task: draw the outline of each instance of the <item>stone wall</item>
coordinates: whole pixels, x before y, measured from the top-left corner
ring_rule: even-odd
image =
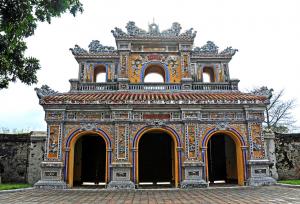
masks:
[[[275,142],[277,163],[276,165],[279,177],[279,179],[300,179],[300,134],[276,134]]]
[[[45,138],[46,138],[46,133],[42,132],[30,132],[32,133],[16,134],[0,134],[0,167],[1,179],[3,183],[15,182],[20,183],[28,183],[32,184],[39,180],[40,176],[40,163],[43,159]]]
[[[37,182],[41,177],[41,170],[40,165],[44,158],[44,152],[45,146],[46,132],[38,131],[33,131],[35,132],[31,132],[30,142],[28,160],[28,164],[27,174],[28,172],[27,181],[28,183],[33,184]]]

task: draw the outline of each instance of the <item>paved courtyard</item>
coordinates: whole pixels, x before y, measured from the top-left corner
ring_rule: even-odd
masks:
[[[49,203],[53,204],[68,203],[112,203],[110,204],[119,203],[212,203],[216,204],[221,203],[281,203],[279,204],[288,203],[300,203],[300,188],[296,189],[277,186],[270,186],[266,187],[258,187],[218,188],[183,190],[174,189],[168,190],[147,190],[125,191],[121,191],[93,190],[58,190],[28,190],[19,192],[7,193],[0,193],[0,203],[6,204],[11,203]]]

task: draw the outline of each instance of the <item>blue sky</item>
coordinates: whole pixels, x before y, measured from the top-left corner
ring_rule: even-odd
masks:
[[[147,29],[148,23],[152,23],[153,17],[161,30],[168,29],[174,21],[180,22],[183,31],[192,27],[198,32],[195,41],[195,46],[202,46],[208,40],[214,41],[221,51],[228,46],[239,49],[229,65],[231,78],[237,78],[241,80],[239,85],[241,90],[249,90],[254,87],[267,86],[276,90],[285,89],[285,99],[296,98],[298,105],[300,101],[299,89],[300,85],[299,75],[300,63],[300,11],[300,1],[294,0],[263,0],[241,1],[237,0],[183,1],[160,1],[156,0],[143,2],[138,0],[124,1],[119,0],[101,1],[85,0],[83,1],[85,12],[74,18],[71,14],[65,14],[60,18],[53,19],[51,24],[43,23],[39,24],[34,36],[27,39],[28,45],[27,55],[37,57],[40,61],[42,68],[38,73],[39,83],[30,87],[20,83],[11,83],[9,89],[0,91],[0,128],[46,130],[43,110],[39,103],[33,88],[46,84],[55,90],[66,93],[69,89],[69,79],[78,77],[78,66],[69,49],[76,44],[86,48],[91,40],[98,40],[105,45],[115,46],[114,39],[110,31],[115,27],[119,27],[125,30],[126,23],[130,20],[135,21],[137,26]],[[296,125],[300,126],[300,109],[299,104],[293,113],[298,121]]]

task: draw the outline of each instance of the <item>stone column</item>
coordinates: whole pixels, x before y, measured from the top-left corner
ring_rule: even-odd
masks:
[[[278,174],[276,166],[276,160],[275,147],[275,143],[274,138],[275,140],[275,135],[273,131],[269,130],[265,131],[264,132],[264,137],[266,156],[269,160],[271,162],[270,167],[270,176],[274,178],[276,180],[278,180]]]

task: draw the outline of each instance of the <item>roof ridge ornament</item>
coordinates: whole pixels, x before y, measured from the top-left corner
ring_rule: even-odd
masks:
[[[128,35],[133,36],[138,35],[142,35],[148,33],[145,30],[141,29],[140,28],[136,26],[134,21],[129,21],[126,26],[127,32]]]
[[[69,50],[71,51],[73,55],[83,54],[88,53],[85,49],[81,48],[80,46],[76,44],[74,48],[70,48]]]
[[[192,50],[197,53],[212,54],[218,54],[218,49],[219,47],[215,45],[216,44],[212,41],[207,41],[206,44],[201,47],[197,47],[193,49],[195,50]]]
[[[99,53],[111,53],[116,51],[114,47],[112,46],[105,46],[101,44],[99,40],[92,40],[89,45],[89,51],[86,50],[82,48],[78,45],[76,44],[74,48],[70,48],[71,51],[73,55],[82,55],[90,53],[96,54]]]
[[[37,95],[39,99],[41,99],[46,96],[50,96],[58,94],[59,92],[53,90],[47,85],[42,85],[41,88],[37,88],[37,87],[33,89],[35,90]]]
[[[111,46],[103,46],[102,43],[101,45],[99,40],[98,40],[92,40],[88,47],[89,47],[89,52],[92,53],[110,52],[116,51],[115,50],[115,48]]]
[[[271,88],[270,90],[267,86],[263,86],[259,88],[254,90],[254,91],[251,92],[255,95],[262,96],[263,96],[267,97],[269,100],[272,96],[272,92],[275,91]]]
[[[193,53],[198,54],[218,55],[228,55],[232,57],[238,50],[239,49],[234,49],[230,46],[223,50],[224,51],[219,52],[218,48],[213,41],[207,41],[206,44],[201,47],[196,47],[193,49]]]
[[[192,28],[191,28],[180,34],[181,28],[180,24],[176,22],[172,23],[172,27],[168,29],[161,32],[160,33],[158,24],[153,22],[152,24],[148,25],[148,32],[136,26],[135,22],[133,21],[129,21],[126,26],[127,32],[126,34],[122,29],[115,27],[116,28],[110,32],[112,32],[114,37],[116,38],[129,37],[180,37],[195,38],[197,32],[192,30],[194,29]]]
[[[168,29],[161,32],[163,33],[160,34],[169,35],[173,35],[178,36],[180,33],[181,29],[182,29],[180,24],[177,22],[173,22],[171,28]]]
[[[231,55],[231,56],[235,55],[236,52],[238,52],[238,49],[234,49],[230,46],[228,47],[222,51],[221,50],[220,54]]]

